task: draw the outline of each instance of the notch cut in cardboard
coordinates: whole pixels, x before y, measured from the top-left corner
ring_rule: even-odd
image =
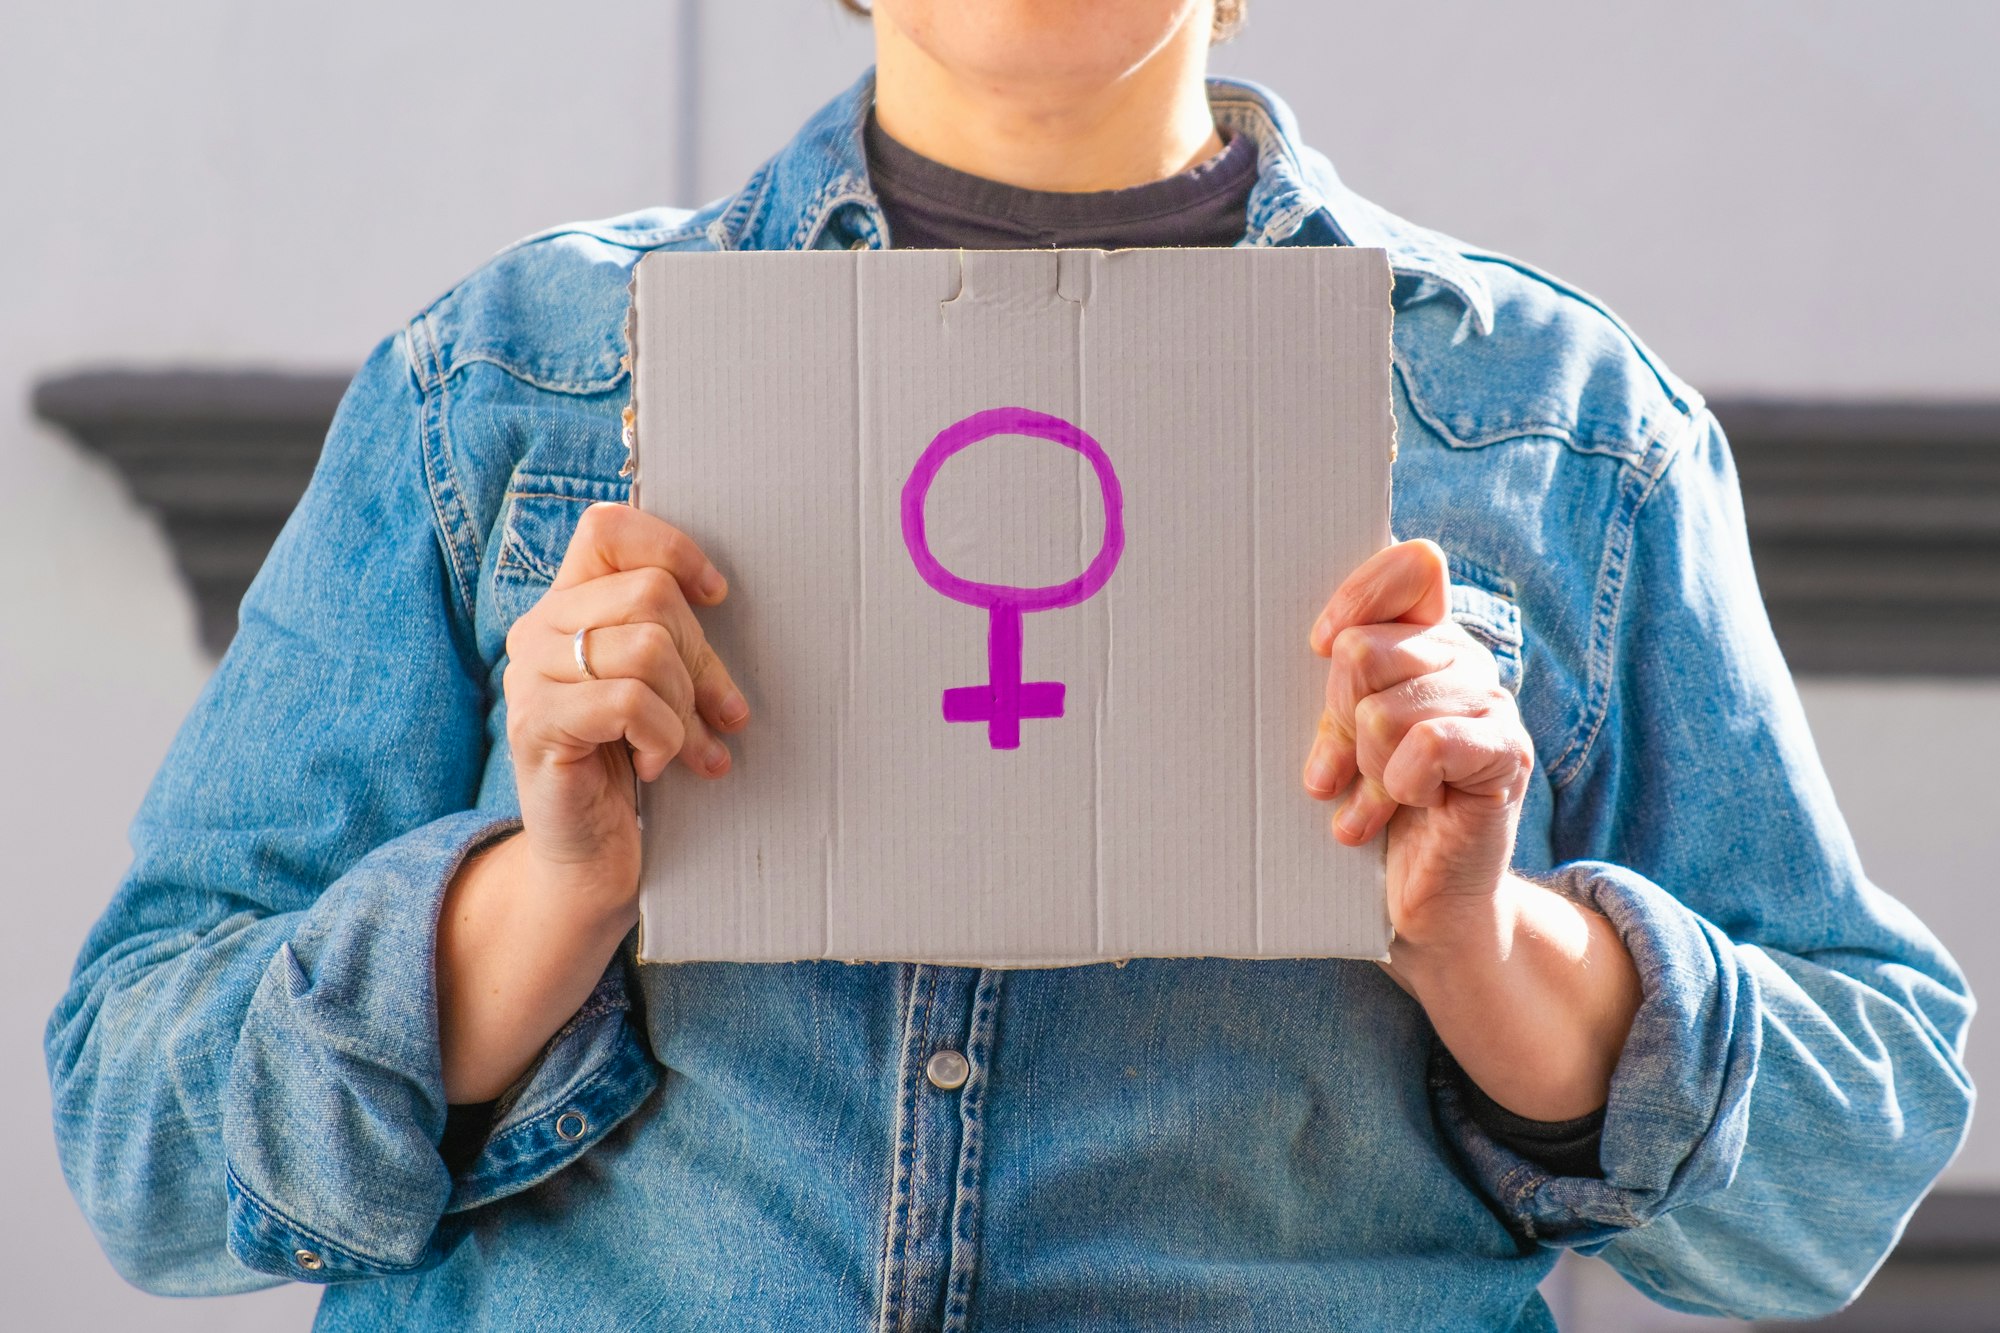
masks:
[[[642,960],[895,960],[999,966],[1063,965],[1141,956],[1384,957],[1389,940],[1382,845],[1341,847],[1299,777],[1323,702],[1326,663],[1307,648],[1307,630],[1342,577],[1390,539],[1390,265],[1379,249],[1247,248],[1121,251],[657,253],[643,259],[633,283],[634,502],[688,532],[728,575],[732,595],[700,620],[753,709],[727,778],[707,783],[676,765],[643,789]]]

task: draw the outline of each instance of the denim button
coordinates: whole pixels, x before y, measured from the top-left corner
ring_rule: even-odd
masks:
[[[928,1060],[925,1069],[926,1078],[935,1088],[948,1091],[960,1088],[967,1080],[970,1071],[969,1062],[963,1054],[957,1050],[946,1049],[935,1052]]]
[[[306,1249],[296,1249],[293,1256],[296,1262],[300,1267],[309,1271],[318,1271],[323,1265],[323,1261],[317,1253]]]
[[[568,1111],[559,1116],[555,1124],[555,1131],[559,1137],[567,1141],[575,1141],[584,1135],[588,1127],[586,1118],[580,1113],[575,1111]]]

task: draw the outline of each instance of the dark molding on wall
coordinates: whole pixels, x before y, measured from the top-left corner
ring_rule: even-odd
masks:
[[[1711,401],[1737,461],[1759,585],[1788,662],[1801,675],[2000,675],[2000,403],[1812,403],[1724,399]]]
[[[200,641],[218,658],[235,632],[238,604],[309,479],[348,375],[226,370],[91,370],[44,379],[32,391],[35,414],[68,430],[86,449],[109,460],[125,479],[135,499],[159,515],[181,573],[195,595]]]
[[[1792,669],[1804,675],[2000,676],[2000,403],[1799,402],[1724,398],[1712,402],[1737,462],[1761,591]],[[234,631],[237,604],[308,479],[348,376],[227,370],[131,371],[106,368],[46,379],[34,391],[34,409],[119,468],[139,501],[159,513],[183,574],[195,592],[203,645],[219,655]]]

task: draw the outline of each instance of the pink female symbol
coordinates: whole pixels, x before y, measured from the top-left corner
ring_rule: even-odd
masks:
[[[989,610],[989,684],[945,689],[941,699],[946,722],[987,722],[991,749],[1018,749],[1021,719],[1063,717],[1064,685],[1060,682],[1022,682],[1023,617],[1025,613],[1070,607],[1094,595],[1108,581],[1121,556],[1125,541],[1122,490],[1107,455],[1090,435],[1064,419],[1027,408],[1005,407],[976,412],[939,432],[921,454],[901,493],[901,518],[905,545],[919,574],[930,587],[950,599]],[[1077,452],[1092,464],[1102,492],[1105,530],[1100,551],[1081,575],[1064,583],[1034,588],[972,582],[949,573],[931,552],[926,535],[925,504],[930,487],[946,460],[973,444],[1003,433],[1047,440]]]

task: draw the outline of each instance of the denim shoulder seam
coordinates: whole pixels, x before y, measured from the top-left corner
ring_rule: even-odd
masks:
[[[464,507],[463,492],[451,455],[448,422],[446,381],[427,313],[412,320],[406,329],[406,348],[416,379],[420,405],[418,440],[434,526],[450,567],[458,603],[460,638],[470,637],[476,598],[474,590],[482,556],[475,525]]]
[[[1588,292],[1522,260],[1453,239],[1452,246],[1468,263],[1485,263],[1510,269],[1588,307],[1611,324],[1632,348],[1683,418],[1698,415],[1703,406],[1703,396],[1671,372],[1663,362],[1610,307]]]
[[[1616,635],[1625,602],[1624,592],[1639,515],[1673,460],[1685,452],[1688,443],[1709,415],[1701,406],[1670,432],[1655,431],[1645,442],[1638,455],[1622,464],[1617,504],[1605,526],[1604,543],[1598,564],[1584,664],[1586,689],[1582,715],[1568,745],[1547,767],[1552,791],[1561,792],[1578,776],[1590,756],[1608,715],[1616,669]]]
[[[643,230],[622,231],[588,222],[570,222],[548,227],[515,240],[494,253],[497,258],[536,243],[569,235],[583,235],[607,244],[637,251],[647,251],[702,236],[707,226],[704,216],[708,209],[688,210],[681,220],[675,224]]]

